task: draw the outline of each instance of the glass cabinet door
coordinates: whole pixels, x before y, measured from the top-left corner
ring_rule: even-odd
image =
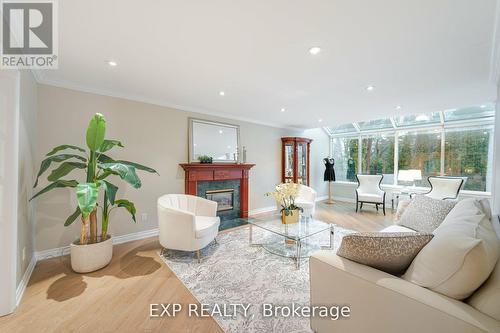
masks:
[[[297,182],[300,184],[307,184],[307,161],[307,144],[305,143],[298,143],[297,150],[298,148],[298,160],[297,158],[298,163],[297,174],[298,172],[297,178]]]
[[[293,182],[294,174],[294,147],[293,143],[289,143],[285,144],[285,181],[288,182]]]

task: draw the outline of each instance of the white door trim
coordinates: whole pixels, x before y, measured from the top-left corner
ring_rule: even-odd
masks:
[[[18,171],[19,133],[20,75],[19,71],[9,71],[0,71],[0,107],[4,108],[5,127],[2,127],[1,140],[6,141],[4,152],[4,156],[0,157],[0,166],[4,171],[2,175],[0,172],[0,181],[3,188],[2,199],[0,205],[0,316],[11,313],[16,308],[16,299],[17,241],[17,221],[18,199]]]

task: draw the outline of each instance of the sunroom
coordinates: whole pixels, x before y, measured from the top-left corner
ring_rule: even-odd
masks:
[[[416,193],[429,191],[428,176],[445,176],[462,177],[464,181],[460,195],[465,197],[469,196],[490,197],[492,185],[495,105],[491,102],[479,105],[439,111],[427,112],[411,115],[400,115],[388,118],[349,123],[331,127],[323,127],[330,137],[330,155],[335,161],[336,180],[333,185],[333,195],[337,198],[352,202],[354,193],[353,188],[357,186],[356,174],[383,174],[381,187],[392,195],[388,202],[400,191],[411,187],[411,191]],[[396,106],[396,112],[401,108]]]

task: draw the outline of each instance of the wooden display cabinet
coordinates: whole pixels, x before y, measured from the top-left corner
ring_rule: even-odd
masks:
[[[310,182],[310,145],[313,140],[311,139],[299,137],[282,137],[282,182],[292,182],[309,186]]]

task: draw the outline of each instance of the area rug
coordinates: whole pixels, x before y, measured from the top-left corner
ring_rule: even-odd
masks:
[[[301,268],[297,270],[292,259],[273,254],[260,247],[249,247],[249,228],[243,228],[221,234],[217,238],[217,243],[213,243],[201,251],[202,262],[198,263],[193,253],[166,250],[161,256],[163,260],[192,293],[200,303],[223,309],[225,304],[227,312],[213,315],[213,317],[225,332],[311,332],[308,318],[273,316],[263,316],[263,304],[292,306],[292,302],[299,306],[310,305],[308,258],[301,259]],[[279,237],[254,227],[253,238],[255,242],[261,243],[283,241]],[[329,232],[323,232],[311,237],[307,243],[316,245],[329,245]],[[335,227],[334,250],[339,247],[342,236],[354,232],[339,227]],[[231,304],[242,304],[249,309],[245,311],[240,307],[227,308]]]

